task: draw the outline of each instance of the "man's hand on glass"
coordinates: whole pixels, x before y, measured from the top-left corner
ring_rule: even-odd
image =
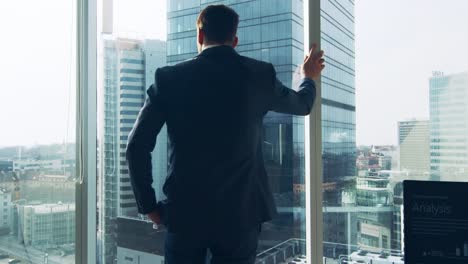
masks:
[[[321,73],[325,66],[323,57],[324,53],[323,50],[318,51],[317,49],[317,45],[314,43],[308,55],[305,57],[304,62],[301,67],[302,73],[304,77],[309,78],[315,81],[317,81],[320,76]]]

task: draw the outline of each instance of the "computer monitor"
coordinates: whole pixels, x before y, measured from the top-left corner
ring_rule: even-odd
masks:
[[[404,194],[404,242],[405,264],[468,264],[468,183],[460,182],[408,181],[403,182]]]

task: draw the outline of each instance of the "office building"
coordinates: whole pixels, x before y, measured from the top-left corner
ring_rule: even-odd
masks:
[[[430,108],[430,172],[432,180],[455,181],[466,181],[468,174],[468,119],[466,118],[468,115],[468,72],[450,75],[445,75],[439,72],[435,72],[429,82]]]
[[[393,189],[393,211],[392,230],[391,247],[393,251],[402,253],[404,249],[403,245],[404,245],[403,241],[404,237],[403,226],[403,186],[402,182],[398,182]]]
[[[410,121],[402,121],[398,122],[398,135],[400,154],[400,169],[411,172],[429,172],[429,120],[412,120]]]
[[[336,188],[324,193],[324,201],[329,205],[341,205],[341,191],[346,185],[346,178],[355,176],[356,147],[355,134],[355,63],[354,40],[354,1],[341,1],[339,6],[331,1],[321,0],[321,48],[326,51],[327,66],[322,75],[322,118],[323,158],[323,182],[334,184]]]
[[[128,137],[146,97],[146,90],[154,81],[154,72],[156,68],[166,65],[166,51],[165,42],[157,40],[117,39],[105,36],[104,42],[103,81],[104,88],[102,116],[103,127],[101,136],[102,140],[100,148],[100,165],[102,172],[99,186],[101,195],[98,199],[98,206],[101,211],[99,222],[100,234],[104,242],[102,246],[103,257],[108,258],[104,263],[113,263],[116,253],[117,224],[116,220],[117,216],[137,217],[138,214],[129,176],[125,153]],[[159,199],[163,198],[162,191],[162,184],[167,172],[167,133],[164,128],[158,137],[153,158],[153,175],[154,181],[153,186]]]
[[[382,250],[391,250],[391,229],[393,217],[393,200],[392,191],[390,187],[390,173],[383,171],[378,172],[368,171],[366,173],[362,173],[357,177],[356,186],[356,208],[363,207],[367,210],[361,210],[358,214],[358,246],[362,249],[373,252],[379,252]]]
[[[338,5],[332,1],[321,0],[321,48],[326,51],[327,66],[322,73],[322,143],[323,178],[324,183],[323,202],[324,206],[329,208],[324,208],[323,221],[324,256],[331,256],[336,257],[341,253],[350,254],[351,245],[355,245],[357,236],[356,223],[356,214],[349,211],[348,207],[341,207],[346,199],[341,195],[354,188],[355,180],[356,154],[355,93],[355,66],[354,1],[343,1]],[[343,251],[337,250],[342,244],[347,245]]]
[[[61,245],[66,244],[75,243],[75,204],[64,204],[59,203],[55,204],[46,204],[24,205],[19,205],[19,237],[22,239],[19,241],[28,246],[37,246],[35,247]]]
[[[12,210],[13,206],[12,201],[12,197],[11,193],[8,189],[1,187],[0,188],[0,233],[4,234],[4,232],[9,233],[10,229],[12,226],[12,218],[13,220]]]
[[[75,168],[75,159],[53,159],[49,160],[45,159],[22,159],[20,160],[13,160],[13,171],[23,173],[29,171],[53,172],[66,172],[70,175],[71,171]]]
[[[322,75],[322,102],[324,181],[329,187],[324,195],[326,204],[340,206],[344,179],[355,176],[355,134],[354,29],[354,3],[348,1],[342,5],[335,5],[328,1],[322,1],[322,48],[327,51],[327,66]],[[293,237],[300,238],[305,236],[304,228],[305,222],[303,210],[305,193],[299,191],[304,184],[304,118],[269,112],[264,121],[264,157],[271,184],[280,212],[277,219],[265,225],[260,247],[271,247]],[[240,54],[272,63],[275,67],[278,79],[288,86],[292,86],[294,72],[303,60],[304,52],[303,1],[296,0],[288,1],[255,0],[245,2],[219,1],[215,2],[231,6],[240,16],[238,33],[239,43],[237,50]],[[196,1],[185,1],[168,1],[168,64],[172,65],[197,55],[195,22],[200,9],[211,3]],[[334,242],[347,242],[342,234],[344,226],[325,226],[325,241],[328,234],[341,237]],[[270,228],[282,231],[268,234]]]

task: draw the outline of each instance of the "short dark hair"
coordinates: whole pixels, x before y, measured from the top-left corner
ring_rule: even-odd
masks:
[[[218,43],[223,43],[233,41],[236,35],[239,21],[239,16],[234,10],[229,7],[225,5],[209,5],[201,11],[197,19],[197,28],[203,32],[207,41]]]

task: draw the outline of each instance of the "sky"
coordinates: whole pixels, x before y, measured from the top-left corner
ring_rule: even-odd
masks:
[[[447,74],[463,72],[468,72],[468,0],[356,0],[355,19],[356,55],[356,128],[357,144],[369,145],[374,144],[397,144],[397,122],[407,119],[429,119],[429,79],[434,71],[441,71]]]
[[[468,71],[468,0],[356,0],[355,18],[356,48],[356,119],[357,145],[397,144],[397,121],[413,118],[428,119],[428,82],[433,71],[442,71],[448,74]],[[69,142],[74,140],[74,99],[74,69],[72,65],[74,34],[74,0],[16,0],[0,2],[0,31],[3,35],[0,47],[0,146],[44,144]],[[114,0],[114,35],[119,36],[130,36],[166,39],[166,0]]]

